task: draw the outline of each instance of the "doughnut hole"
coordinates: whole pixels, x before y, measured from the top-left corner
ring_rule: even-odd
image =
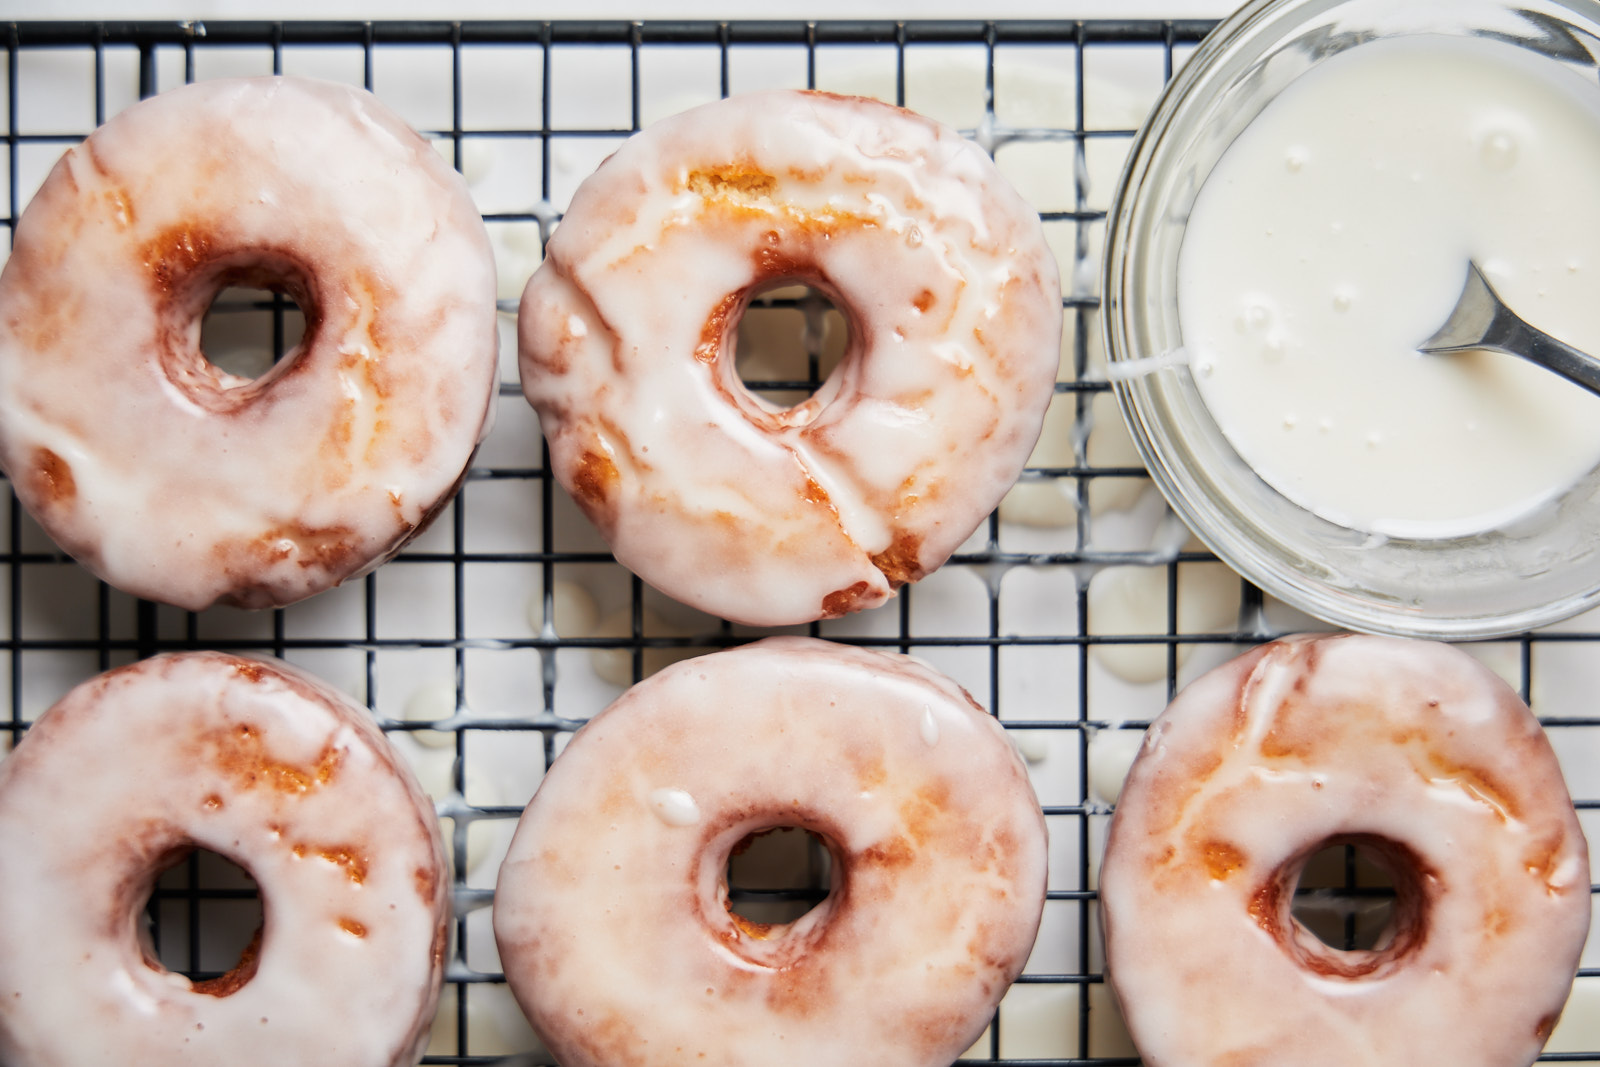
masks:
[[[253,381],[261,377],[299,345],[306,331],[305,312],[287,289],[230,286],[222,289],[211,302],[201,323],[200,353],[207,362],[228,375]]]
[[[747,390],[782,412],[793,408],[814,395],[843,359],[850,342],[850,327],[846,316],[825,291],[806,285],[782,283],[759,291],[739,319],[734,338],[735,371]]]
[[[195,992],[225,997],[247,983],[255,972],[265,914],[258,885],[247,870],[221,855],[202,848],[184,847],[169,853],[162,871],[152,880],[136,931],[148,965],[157,971],[181,974],[193,981]]]
[[[800,827],[784,826],[750,833],[735,845],[727,862],[725,880],[728,887],[729,909],[748,932],[759,931],[759,936],[771,938],[776,933],[765,928],[786,926],[809,912],[828,896],[834,858],[824,839]]]
[[[1423,943],[1427,935],[1428,901],[1421,861],[1408,846],[1376,835],[1358,834],[1332,838],[1283,867],[1257,898],[1268,901],[1280,885],[1291,889],[1290,900],[1277,903],[1287,913],[1286,932],[1279,940],[1301,965],[1318,973],[1354,978],[1381,977]]]

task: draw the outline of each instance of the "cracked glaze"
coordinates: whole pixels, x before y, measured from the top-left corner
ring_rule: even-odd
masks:
[[[104,674],[75,688],[36,722],[0,768],[0,1062],[12,1067],[100,1067],[112,1063],[409,1067],[421,1055],[442,979],[449,912],[443,853],[432,808],[364,709],[308,675],[280,663],[211,652],[158,657]],[[262,892],[264,925],[237,968],[198,984],[159,968],[141,942],[142,908],[158,873],[197,846],[221,854],[251,872]]]
[[[1503,682],[1465,653],[1442,644],[1337,634],[1291,638],[1252,651],[1192,683],[1153,724],[1118,802],[1101,875],[1109,976],[1144,1061],[1152,1067],[1324,1067],[1433,1063],[1510,1067],[1532,1063],[1554,1027],[1574,977],[1590,918],[1587,848],[1553,751],[1533,715]],[[1326,947],[1290,916],[1290,898],[1301,863],[1324,844],[1345,841],[1365,845],[1396,877],[1395,922],[1376,950],[1345,952]]]
[[[943,1067],[975,1041],[1030,952],[1044,901],[1046,842],[1044,819],[1023,768],[999,726],[953,683],[909,658],[799,638],[774,638],[675,665],[636,686],[580,730],[548,773],[520,823],[499,879],[493,923],[507,980],[536,1028],[565,1067],[739,1067],[757,1063]],[[820,836],[833,854],[833,885],[824,901],[792,924],[768,927],[729,912],[724,875],[729,854],[748,834],[783,826],[800,826]],[[929,718],[939,727],[937,743],[927,741]]]
[[[923,117],[867,99],[788,90],[737,97],[669,117],[629,140],[579,188],[523,298],[519,326],[523,389],[540,414],[555,473],[608,540],[620,561],[667,594],[708,612],[753,625],[793,624],[869,608],[941,565],[996,505],[1024,467],[1054,388],[1062,320],[1060,282],[1039,221],[978,147]],[[733,332],[751,297],[782,282],[806,282],[828,293],[850,324],[850,350],[816,396],[790,409],[780,409],[745,390],[734,367]]]
[[[484,228],[461,180],[424,141],[365,91],[302,78],[204,81],[134,105],[64,154],[23,215],[0,284],[0,461],[27,509],[62,547],[103,579],[131,593],[199,611],[218,599],[248,607],[284,605],[361,574],[389,558],[448,501],[489,424],[496,363],[493,261]],[[306,313],[306,338],[295,352],[254,382],[222,372],[199,353],[200,322],[214,295],[228,284],[278,288],[296,299]]]

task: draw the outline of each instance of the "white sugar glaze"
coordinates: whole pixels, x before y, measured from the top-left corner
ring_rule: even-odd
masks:
[[[775,638],[671,666],[635,687],[581,729],[547,774],[519,825],[498,883],[493,923],[507,978],[538,1032],[566,1067],[744,1067],[748,1064],[943,1067],[974,1042],[1031,949],[1044,901],[1046,840],[1043,818],[1023,767],[998,724],[953,683],[911,659],[802,638]],[[724,874],[731,849],[752,832],[797,825],[820,835],[835,857],[830,895],[793,924],[768,928],[728,911]],[[662,792],[693,796],[697,820],[662,818]],[[942,740],[928,743],[930,718]]]
[[[23,215],[0,284],[0,460],[25,505],[59,544],[101,577],[129,592],[197,611],[218,600],[254,607],[286,604],[371,569],[391,556],[447,502],[489,423],[496,368],[495,269],[484,228],[461,180],[417,134],[361,89],[303,79],[265,78],[200,82],[133,105],[65,154]],[[307,335],[298,351],[255,381],[227,375],[199,352],[200,319],[223,284],[276,284],[288,289],[307,313]]]
[[[1518,46],[1482,39],[1420,36],[1366,43],[1322,62],[1288,86],[1236,139],[1205,183],[1188,221],[1179,264],[1179,304],[1185,344],[1204,402],[1243,459],[1282,494],[1328,519],[1353,528],[1409,537],[1451,537],[1493,529],[1551,500],[1600,463],[1600,399],[1530,363],[1505,355],[1422,356],[1414,348],[1441,326],[1462,288],[1469,257],[1478,260],[1503,298],[1526,319],[1589,352],[1600,352],[1600,317],[1593,313],[1600,268],[1600,88]]]
[[[1396,1064],[1527,1067],[1552,1031],[1576,971],[1590,920],[1588,851],[1556,759],[1538,722],[1512,690],[1465,652],[1442,644],[1348,635],[1296,637],[1261,647],[1211,672],[1184,689],[1152,726],[1118,799],[1100,877],[1109,974],[1132,1035],[1149,1067],[1292,1064],[1302,1067],[1389,1067]],[[1291,918],[1290,899],[1301,864],[1327,842],[1351,838],[1369,842],[1394,871],[1397,891],[1391,935],[1376,950],[1344,952],[1328,948]]]
[[[314,1067],[410,1067],[419,1058],[441,983],[449,910],[444,858],[432,809],[367,712],[322,683],[281,663],[210,652],[158,657],[99,676],[76,688],[36,722],[0,768],[0,1062],[10,1067],[103,1067],[107,1064],[212,1064]],[[262,891],[264,925],[258,950],[206,991],[149,960],[136,932],[146,897],[160,869],[195,845],[219,853],[251,872]]]
[[[629,140],[579,188],[523,298],[519,322],[522,381],[550,443],[553,469],[629,568],[668,594],[705,611],[757,626],[798,623],[876,606],[900,585],[935,570],[993,508],[1023,468],[1054,390],[1062,318],[1058,274],[1039,221],[980,149],[946,127],[868,99],[789,91],[742,96],[669,117]],[[852,348],[815,397],[784,411],[744,390],[734,368],[733,331],[752,294],[785,280],[809,282],[830,293],[850,322]]]

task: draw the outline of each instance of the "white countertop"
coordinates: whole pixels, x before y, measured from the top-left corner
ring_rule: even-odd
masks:
[[[414,17],[465,19],[653,19],[797,19],[940,19],[980,17],[1002,19],[1118,17],[1216,18],[1225,15],[1237,5],[1229,0],[996,0],[979,5],[970,0],[779,0],[753,4],[745,0],[673,0],[669,3],[652,3],[647,0],[548,0],[543,4],[519,0],[471,0],[454,4],[432,0],[146,0],[122,4],[112,0],[0,0],[0,19],[104,19],[169,18],[204,19],[388,19]]]

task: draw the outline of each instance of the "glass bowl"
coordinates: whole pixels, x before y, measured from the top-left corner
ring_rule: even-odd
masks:
[[[1107,223],[1102,325],[1112,380],[1129,427],[1155,481],[1177,513],[1219,557],[1266,592],[1314,616],[1356,630],[1447,639],[1487,638],[1517,633],[1577,614],[1600,603],[1600,466],[1547,506],[1499,529],[1448,539],[1385,537],[1334,524],[1280,494],[1241,459],[1208,411],[1185,359],[1178,296],[1178,260],[1188,214],[1210,172],[1236,137],[1291,81],[1330,57],[1378,39],[1418,33],[1495,37],[1577,69],[1593,84],[1600,75],[1600,3],[1576,0],[1254,0],[1220,25],[1177,73],[1135,141]]]

